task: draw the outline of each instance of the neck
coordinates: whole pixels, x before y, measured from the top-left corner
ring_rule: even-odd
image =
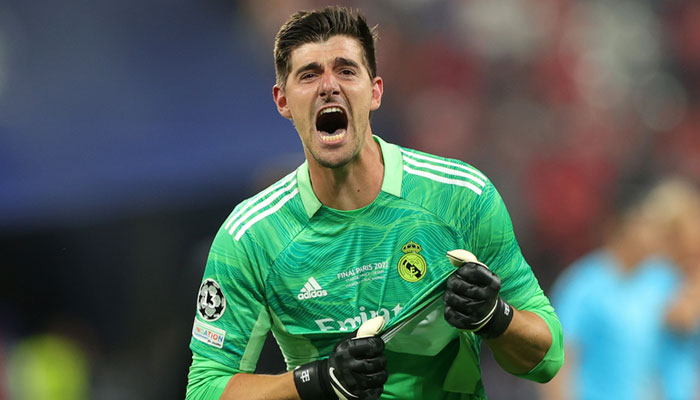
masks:
[[[629,243],[624,239],[620,240],[617,240],[611,243],[607,246],[608,250],[616,260],[624,272],[627,273],[635,269],[641,261],[649,255],[635,243]]]
[[[341,168],[327,168],[320,165],[311,157],[307,157],[311,182],[315,194],[321,203],[329,207],[340,210],[354,210],[368,205],[375,199],[381,190],[384,172],[384,167],[380,145],[371,138],[366,142],[356,158]]]

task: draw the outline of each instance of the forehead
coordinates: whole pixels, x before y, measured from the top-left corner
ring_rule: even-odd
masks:
[[[341,57],[354,61],[359,65],[363,65],[363,50],[360,42],[356,39],[348,36],[340,35],[336,35],[323,42],[318,42],[306,43],[298,47],[291,52],[291,70],[294,71],[295,69],[310,63],[318,63],[322,65],[334,62],[336,58]]]

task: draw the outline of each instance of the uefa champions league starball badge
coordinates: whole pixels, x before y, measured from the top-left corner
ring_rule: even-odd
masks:
[[[198,295],[197,308],[199,315],[205,320],[210,322],[215,321],[221,317],[226,307],[226,300],[219,284],[214,279],[208,278],[201,284]]]

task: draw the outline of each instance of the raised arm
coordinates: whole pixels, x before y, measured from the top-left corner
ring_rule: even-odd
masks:
[[[281,400],[300,400],[294,381],[294,373],[292,371],[279,375],[273,375],[251,374],[241,373],[233,375],[229,380],[220,398],[222,400],[254,400],[258,399]]]
[[[549,327],[542,317],[532,312],[517,310],[499,296],[501,285],[500,278],[470,253],[464,250],[455,250],[448,253],[449,260],[459,269],[448,279],[445,297],[445,319],[452,325],[459,329],[473,332],[482,337],[491,349],[497,362],[507,371],[517,375],[526,374],[533,370],[544,358],[552,346],[553,340]],[[549,380],[552,376],[545,376],[537,381]]]
[[[193,364],[190,370],[187,400],[236,400],[240,399],[251,400],[345,400],[352,399],[375,400],[380,396],[388,376],[386,370],[386,359],[384,355],[384,342],[377,336],[384,323],[383,317],[379,316],[363,323],[358,330],[337,343],[329,357],[318,360],[299,366],[293,371],[278,375],[242,373],[199,356],[193,357]]]

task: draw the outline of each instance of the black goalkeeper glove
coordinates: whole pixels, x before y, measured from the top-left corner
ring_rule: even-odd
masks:
[[[382,339],[376,336],[384,325],[384,319],[380,316],[365,322],[353,337],[346,338],[337,343],[329,358],[315,361],[298,367],[294,370],[294,379],[297,391],[302,400],[375,400],[379,398],[383,390],[383,386],[387,379],[386,359],[383,353],[385,345]]]
[[[504,333],[512,320],[513,316],[512,307],[499,296],[501,285],[500,278],[485,265],[477,260],[473,254],[461,249],[448,252],[448,257],[452,263],[458,270],[447,279],[447,287],[444,299],[446,305],[444,314],[447,322],[458,329],[471,331],[486,339],[498,337]]]

